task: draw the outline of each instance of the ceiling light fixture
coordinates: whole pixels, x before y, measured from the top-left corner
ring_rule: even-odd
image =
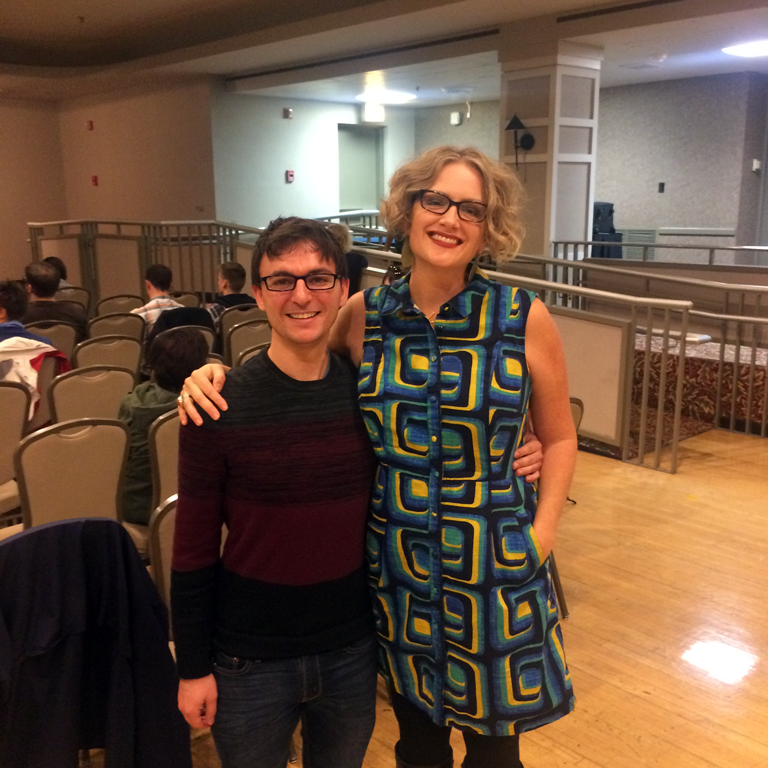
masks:
[[[402,104],[407,103],[416,99],[416,95],[405,92],[391,90],[384,88],[367,88],[364,92],[355,97],[357,100],[363,102],[371,102],[379,104]]]
[[[724,53],[736,56],[752,58],[755,57],[768,56],[768,40],[760,40],[728,47],[721,49]]]

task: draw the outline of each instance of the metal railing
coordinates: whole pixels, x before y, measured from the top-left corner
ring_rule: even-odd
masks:
[[[630,372],[624,383],[624,391],[620,393],[624,406],[621,430],[621,456],[623,461],[672,473],[677,471],[678,462],[687,334],[692,302],[629,296],[579,286],[567,285],[540,278],[496,271],[483,267],[487,275],[503,283],[528,288],[537,292],[544,303],[553,306],[569,306],[577,309],[581,300],[596,299],[621,308],[619,314],[628,316],[630,342],[628,351]],[[677,375],[673,383],[672,426],[669,446],[664,445],[665,418],[669,412],[664,395],[667,389],[669,361],[676,344]],[[399,261],[399,255],[361,248],[361,253],[376,262],[378,272],[389,263]],[[653,416],[651,372],[654,353],[660,355],[659,386],[655,417]],[[636,398],[633,393],[633,368],[635,355],[642,355],[642,382]],[[644,350],[635,350],[635,340],[641,329],[645,340]],[[633,407],[637,416],[637,430],[632,432],[631,418]],[[655,352],[650,340],[654,337],[660,339],[660,352]],[[637,454],[632,456],[633,437],[636,438]],[[682,332],[673,331],[673,326],[679,328]],[[645,451],[650,443],[651,451]]]
[[[714,423],[716,427],[746,434],[757,434],[764,439],[768,434],[768,349],[768,318],[753,318],[691,311],[691,317],[705,317],[721,324],[722,330],[718,353]],[[740,391],[741,385],[746,386],[746,394],[743,403],[743,408],[739,409]],[[730,367],[730,388],[724,387],[724,378]],[[735,344],[725,343],[727,337],[735,337]],[[742,358],[742,348],[748,353],[746,363]],[[759,400],[760,404],[756,414],[754,407]],[[728,325],[734,326],[733,332],[728,331]],[[727,360],[729,352],[733,359]],[[757,391],[762,387],[762,395]]]
[[[728,246],[637,242],[611,242],[591,241],[553,241],[552,248],[554,258],[573,261],[590,258],[593,248],[626,248],[639,249],[641,253],[640,261],[647,262],[657,261],[662,262],[675,261],[671,259],[661,259],[656,256],[661,251],[685,251],[702,252],[702,259],[689,263],[698,264],[715,265],[719,263],[733,265],[733,261],[718,261],[717,254],[721,252],[734,254],[741,257],[750,256],[748,260],[738,260],[740,265],[751,264],[758,266],[768,266],[768,246]],[[649,258],[649,254],[653,254],[653,259]]]
[[[518,267],[537,270],[540,275],[490,270],[489,275],[500,281],[536,290],[548,305],[580,310],[597,301],[612,309],[611,315],[629,320],[632,356],[642,355],[640,384],[635,404],[640,416],[636,434],[638,449],[632,463],[672,472],[677,470],[686,343],[693,319],[719,326],[721,346],[718,379],[718,401],[715,427],[726,417],[730,429],[740,428],[739,409],[723,395],[722,387],[728,362],[727,339],[735,339],[737,346],[733,365],[734,381],[738,381],[745,364],[740,362],[742,348],[748,347],[750,360],[747,376],[747,430],[754,430],[751,421],[752,404],[762,397],[762,417],[758,431],[765,438],[768,384],[764,384],[760,395],[759,376],[768,376],[768,368],[761,363],[761,351],[768,341],[768,319],[737,314],[751,308],[761,311],[768,306],[761,298],[768,289],[674,277],[642,276],[672,284],[703,284],[718,290],[760,294],[755,301],[736,300],[735,312],[712,313],[695,309],[692,301],[628,295],[585,287],[576,271],[603,270],[627,271],[604,266],[536,257],[522,257]],[[92,297],[98,301],[99,263],[97,256],[101,241],[122,240],[135,246],[136,258],[142,267],[154,262],[165,263],[174,268],[176,288],[201,293],[215,290],[218,264],[247,255],[262,230],[213,221],[143,222],[79,220],[30,224],[30,242],[34,257],[41,259],[46,241],[70,241],[77,249],[85,288],[93,286]],[[626,415],[622,430],[622,459],[630,461],[630,414],[633,403],[631,374],[622,393]],[[378,242],[375,248],[360,248],[372,264],[372,270],[379,274],[391,263],[399,261],[399,256],[382,251]],[[650,383],[653,354],[660,354],[659,393],[655,417],[650,418],[653,406]],[[666,402],[669,357],[678,358],[671,405]],[[669,451],[665,453],[663,435],[664,417],[671,413],[673,423]],[[645,349],[636,351],[634,341],[638,335],[645,339]],[[652,338],[660,339],[659,351],[653,352]],[[723,305],[730,308],[735,300],[726,300]],[[381,231],[364,227],[377,235]]]
[[[166,264],[174,271],[174,289],[193,292],[202,296],[216,291],[219,264],[235,259],[236,244],[246,242],[253,244],[262,230],[214,221],[182,221],[162,222],[71,220],[28,224],[30,245],[34,260],[43,258],[47,249],[70,244],[76,248],[82,286],[90,290],[94,305],[101,297],[101,285],[108,277],[99,273],[104,267],[99,256],[100,247],[117,242],[132,244],[130,273],[140,278],[123,292],[134,293],[141,290],[145,270],[152,263]]]
[[[521,265],[528,265],[544,279],[548,279],[562,285],[589,285],[589,276],[614,275],[620,279],[622,293],[651,297],[667,297],[674,292],[676,298],[692,301],[697,312],[691,317],[698,318],[700,322],[693,322],[690,331],[709,334],[718,339],[722,324],[710,322],[715,314],[734,315],[752,317],[768,317],[768,286],[731,283],[668,275],[595,263],[591,261],[564,261],[560,259],[520,254],[517,259],[502,269],[517,272]],[[613,287],[598,283],[599,290],[609,290]],[[586,302],[579,302],[578,308],[587,309]],[[735,337],[729,337],[729,341],[735,341]]]
[[[379,227],[379,209],[358,209],[336,213],[325,216],[315,217],[316,220],[332,223],[344,223],[350,226],[358,226],[364,228],[368,228],[375,229]]]

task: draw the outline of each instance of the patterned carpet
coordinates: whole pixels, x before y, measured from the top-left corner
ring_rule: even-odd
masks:
[[[611,458],[621,459],[621,449],[589,438],[579,436],[578,442],[580,450]],[[680,441],[713,429],[713,425],[688,416],[682,415],[680,429]],[[638,455],[638,449],[640,426],[640,405],[633,405],[630,424],[630,445],[629,458],[634,460]],[[646,418],[645,453],[654,452],[655,444],[657,410],[653,407],[648,407]],[[674,416],[667,408],[663,417],[662,438],[662,446],[671,445],[672,439]]]

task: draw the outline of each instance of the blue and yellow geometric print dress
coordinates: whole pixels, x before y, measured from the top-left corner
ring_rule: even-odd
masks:
[[[549,572],[531,527],[536,508],[536,489],[512,471],[513,454],[522,441],[531,387],[525,356],[525,324],[534,294],[493,282],[479,271],[462,292],[440,308],[433,327],[412,302],[407,279],[365,291],[366,333],[358,380],[359,402],[379,463],[367,536],[368,564],[375,600],[381,671],[397,691],[438,723],[497,737],[521,733],[555,720],[573,710],[574,700]]]

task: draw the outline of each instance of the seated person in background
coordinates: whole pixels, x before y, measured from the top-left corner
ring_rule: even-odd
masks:
[[[56,373],[62,373],[71,369],[66,357],[52,346],[49,338],[27,331],[20,321],[28,307],[28,294],[18,281],[1,281],[0,286],[0,381],[18,382],[24,384],[32,394],[32,416],[39,397],[37,386],[37,375],[43,359],[47,356],[55,356],[60,358]]]
[[[219,319],[224,310],[233,306],[244,305],[255,305],[256,301],[252,296],[242,292],[246,278],[245,268],[237,262],[226,262],[220,266],[217,281],[219,293],[215,298],[213,303],[207,307],[214,321],[216,331],[219,332]]]
[[[117,417],[126,424],[130,431],[130,443],[123,487],[122,504],[124,521],[147,525],[152,511],[152,498],[153,494],[148,437],[149,428],[155,419],[176,407],[176,399],[187,377],[196,369],[205,364],[208,354],[208,345],[201,333],[194,329],[180,327],[172,332],[157,338],[152,344],[147,355],[148,362],[153,371],[153,380],[140,384],[124,398]]]
[[[7,280],[0,282],[0,343],[12,338],[24,338],[50,345],[50,340],[40,335],[27,331],[21,321],[27,309],[28,303],[28,294],[20,282]]]
[[[65,263],[60,258],[53,256],[43,259],[43,261],[50,264],[56,268],[59,273],[60,277],[58,288],[59,290],[68,287],[73,287],[73,285],[67,281],[67,269]]]
[[[328,229],[340,244],[345,254],[349,276],[349,286],[348,297],[360,291],[361,287],[362,274],[368,266],[368,261],[366,257],[352,250],[352,238],[350,230],[346,225],[338,223],[328,225]]]
[[[169,295],[172,282],[172,272],[170,268],[161,264],[153,264],[148,267],[145,274],[145,284],[147,294],[150,300],[141,307],[131,310],[131,312],[142,316],[146,322],[146,336],[149,336],[153,326],[162,312],[168,309],[179,308],[183,305],[173,300]]]
[[[38,321],[60,321],[75,325],[78,331],[76,342],[83,341],[87,335],[87,328],[88,318],[85,310],[81,305],[74,302],[56,300],[55,296],[61,278],[58,269],[50,263],[43,261],[30,263],[25,269],[25,276],[27,283],[27,289],[31,299],[22,320],[25,324]]]

